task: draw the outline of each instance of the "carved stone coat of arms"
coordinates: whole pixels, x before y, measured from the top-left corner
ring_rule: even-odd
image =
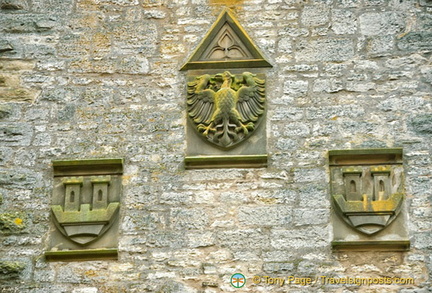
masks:
[[[228,70],[214,75],[206,74],[201,75],[188,82],[187,103],[188,116],[198,135],[205,140],[210,143],[224,149],[228,149],[233,147],[250,137],[261,121],[265,110],[265,80],[250,72],[246,72],[236,75],[231,74]]]

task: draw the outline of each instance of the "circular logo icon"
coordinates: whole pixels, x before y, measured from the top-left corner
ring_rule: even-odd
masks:
[[[237,273],[232,275],[230,281],[231,285],[235,288],[239,288],[243,287],[246,283],[246,279],[244,275],[239,273]]]

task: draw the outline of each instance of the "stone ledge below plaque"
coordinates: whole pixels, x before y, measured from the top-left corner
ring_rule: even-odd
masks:
[[[390,241],[332,241],[332,246],[333,250],[342,251],[347,251],[345,250],[354,251],[367,251],[371,250],[382,251],[408,251],[410,248],[410,240],[402,241],[394,241],[388,240]]]
[[[339,150],[331,150],[328,152],[329,156],[329,165],[332,166],[356,165],[357,164],[365,165],[386,164],[402,164],[403,148],[391,148],[387,149],[383,148],[377,148],[375,149],[361,149]]]
[[[47,261],[73,261],[96,260],[118,260],[118,249],[87,249],[85,250],[72,250],[50,251],[46,251],[44,254]]]
[[[123,175],[123,159],[117,158],[109,158],[107,159],[95,159],[73,160],[60,160],[52,162],[55,177],[64,176],[75,176],[98,175],[103,175],[107,174],[118,175]]]
[[[267,167],[267,163],[268,155],[245,155],[241,156],[191,156],[185,157],[185,169],[193,169],[216,168],[263,168]]]

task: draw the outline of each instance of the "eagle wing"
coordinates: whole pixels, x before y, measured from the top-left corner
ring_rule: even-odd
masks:
[[[187,105],[189,117],[197,124],[201,124],[202,123],[208,125],[211,121],[215,106],[215,93],[212,89],[208,89],[207,87],[210,81],[210,75],[207,74],[196,78],[196,81],[188,82],[187,97]]]
[[[244,82],[245,84],[238,90],[237,95],[238,99],[237,104],[237,109],[240,115],[242,122],[256,122],[260,116],[264,113],[265,109],[265,81],[257,78],[256,76],[248,72],[243,73]]]

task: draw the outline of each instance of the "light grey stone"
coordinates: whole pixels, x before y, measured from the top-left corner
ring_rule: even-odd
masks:
[[[256,248],[256,249],[269,247],[268,246],[270,242],[268,235],[263,234],[261,229],[242,229],[240,230],[228,230],[218,234],[217,238],[219,243],[224,246],[234,250],[245,249],[249,249],[252,247]]]
[[[209,220],[207,214],[203,211],[199,209],[193,209],[175,208],[170,211],[171,227],[176,230],[199,229],[203,229],[207,227]]]
[[[395,45],[395,41],[393,36],[391,35],[386,35],[384,36],[377,36],[369,38],[366,43],[366,48],[367,54],[374,57],[389,56],[393,52]]]
[[[344,9],[334,9],[332,12],[332,25],[331,29],[333,30],[335,34],[341,35],[346,34],[355,34],[357,31],[357,18],[355,14],[351,11]]]
[[[291,95],[295,97],[301,96],[306,94],[308,90],[308,83],[307,81],[297,80],[288,80],[284,82],[284,93],[287,94]]]
[[[312,6],[304,6],[304,8],[301,15],[301,22],[306,26],[318,26],[323,25],[327,23],[329,19],[329,10],[328,6],[322,5],[314,5]]]
[[[328,245],[326,244],[328,236],[325,230],[321,228],[315,227],[309,227],[307,228],[302,228],[290,231],[292,233],[284,233],[284,230],[275,229],[271,231],[271,246],[276,249],[287,249],[300,250],[322,249]],[[309,242],[312,237],[314,239],[313,243]]]
[[[295,226],[318,225],[327,223],[330,215],[328,210],[326,209],[317,209],[303,208],[301,209],[295,209],[293,215],[293,223]]]
[[[315,168],[296,168],[294,171],[294,180],[297,182],[307,182],[322,181],[326,179],[326,175],[324,171],[324,170],[319,169]]]
[[[365,35],[384,35],[401,33],[404,30],[405,26],[404,16],[402,14],[395,12],[373,12],[360,15],[359,20],[360,28],[361,32]]]
[[[300,40],[296,46],[296,50],[295,59],[301,62],[308,61],[306,62],[323,61],[346,61],[350,59],[354,56],[354,44],[352,40],[344,38],[337,39],[335,38],[321,38],[308,41]]]
[[[250,226],[274,226],[289,225],[292,220],[292,215],[291,208],[282,206],[275,206],[271,206],[255,207],[250,207],[246,206],[242,207],[239,211],[239,220],[241,224],[245,227]]]
[[[342,81],[334,79],[318,79],[314,81],[313,87],[313,91],[316,92],[323,92],[332,93],[340,91],[344,89],[344,87]]]

